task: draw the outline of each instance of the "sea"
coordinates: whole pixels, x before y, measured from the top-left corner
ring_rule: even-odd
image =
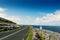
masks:
[[[60,26],[43,26],[37,25],[33,25],[33,28],[38,28],[38,30],[41,26],[42,28],[43,29],[48,30],[60,33]]]

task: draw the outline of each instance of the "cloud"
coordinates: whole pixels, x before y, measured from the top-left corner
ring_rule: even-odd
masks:
[[[60,23],[60,10],[56,10],[55,12],[51,13],[49,13],[40,18],[36,18],[35,21],[35,23],[43,25],[59,25]]]
[[[20,22],[20,17],[14,16],[9,15],[5,13],[0,13],[0,17],[4,18],[17,23],[19,24],[20,23],[19,20]]]
[[[16,16],[12,15],[14,16],[12,16],[4,12],[8,9],[4,8],[0,8],[0,17],[10,20],[17,23],[21,23],[18,21],[20,21],[20,17]]]
[[[35,23],[40,23],[40,18],[38,16],[35,20]]]
[[[42,17],[38,17],[34,18],[29,16],[23,16],[25,17],[21,16],[22,17],[18,16],[13,16],[15,15],[12,16],[6,13],[5,14],[6,8],[0,8],[0,17],[2,17],[6,19],[10,20],[17,23],[17,24],[21,24],[32,25],[60,25],[60,10],[56,10],[55,12],[51,13],[47,13],[43,16]]]
[[[8,9],[5,8],[0,8],[0,12],[4,12]]]

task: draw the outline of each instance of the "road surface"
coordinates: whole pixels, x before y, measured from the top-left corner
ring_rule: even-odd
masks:
[[[0,34],[0,38],[1,38],[8,35],[17,31],[19,30],[17,29],[13,30],[9,31],[11,32],[5,32]]]
[[[28,33],[29,29],[30,28],[26,28],[22,30],[17,32],[16,34],[6,37],[4,37],[0,38],[0,40],[24,40],[24,37],[25,39]]]

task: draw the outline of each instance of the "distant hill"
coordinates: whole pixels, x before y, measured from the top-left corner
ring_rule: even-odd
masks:
[[[11,21],[4,18],[0,17],[0,24],[16,24],[16,23]]]

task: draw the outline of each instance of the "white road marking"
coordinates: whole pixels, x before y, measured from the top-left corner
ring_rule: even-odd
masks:
[[[25,38],[21,39],[24,40],[24,39]]]
[[[8,35],[1,38],[0,39],[1,40],[5,39],[6,38],[15,34],[25,29],[25,28],[18,31]]]

